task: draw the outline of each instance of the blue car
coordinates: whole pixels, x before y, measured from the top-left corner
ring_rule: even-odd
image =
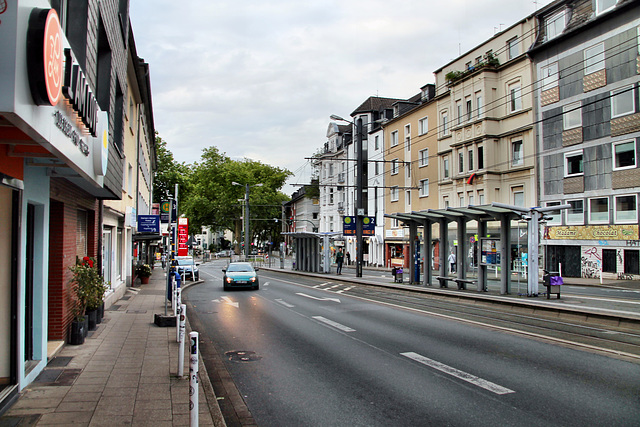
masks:
[[[258,268],[255,269],[249,262],[236,262],[228,265],[228,268],[221,270],[224,272],[223,279],[223,289],[226,291],[232,288],[250,288],[255,290],[259,289],[259,280],[257,274]]]

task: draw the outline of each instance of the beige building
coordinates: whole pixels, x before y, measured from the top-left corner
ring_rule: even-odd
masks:
[[[533,123],[535,119],[533,108],[532,65],[525,52],[536,40],[535,18],[527,17],[441,68],[435,71],[438,118],[438,161],[440,168],[438,183],[439,208],[486,204],[497,202],[520,206],[534,206],[536,202],[536,183],[535,174],[536,158]]]
[[[434,100],[435,87],[432,83],[423,87],[420,94],[406,101],[402,101],[394,103],[394,118],[384,123],[384,139],[389,142],[385,150],[385,213],[391,214],[425,210],[438,208],[438,161],[437,104]],[[385,217],[385,258],[389,265],[408,266],[408,231],[399,221]]]

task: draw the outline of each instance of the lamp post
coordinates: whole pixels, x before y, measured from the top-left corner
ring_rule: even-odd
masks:
[[[250,233],[249,212],[250,214],[249,205],[249,200],[250,188],[255,187],[260,187],[264,185],[261,183],[253,185],[245,184],[245,216],[244,220],[245,228],[244,238],[245,250],[245,257],[248,258],[250,254],[250,250],[249,245],[250,241],[249,237]],[[242,186],[243,185],[234,181],[232,185]]]
[[[365,212],[364,190],[363,164],[366,160],[363,151],[363,120],[359,117],[355,123],[336,115],[329,116],[333,120],[343,121],[356,126],[356,148],[357,152],[356,165],[356,238],[356,277],[362,277],[363,255],[364,244],[363,235],[363,219]]]

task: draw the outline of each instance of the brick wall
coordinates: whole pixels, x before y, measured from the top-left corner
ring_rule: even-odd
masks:
[[[50,230],[49,273],[49,299],[48,306],[49,318],[48,331],[50,340],[66,340],[69,325],[73,319],[74,309],[73,291],[70,281],[72,276],[69,268],[76,263],[76,238],[77,216],[78,210],[84,210],[88,212],[87,225],[87,256],[96,257],[98,253],[98,235],[100,231],[98,210],[99,205],[96,199],[64,179],[58,178],[51,178],[51,185]]]

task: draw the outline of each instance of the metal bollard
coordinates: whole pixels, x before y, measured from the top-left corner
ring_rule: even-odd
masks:
[[[198,426],[198,368],[199,333],[195,332],[190,332],[190,380],[189,395],[190,401],[189,405],[190,413],[190,426],[194,427]]]
[[[178,334],[179,352],[178,373],[178,377],[182,378],[184,370],[184,351],[185,343],[186,317],[186,304],[181,304],[180,308],[179,321]]]
[[[179,317],[182,313],[186,313],[181,311],[181,309],[183,305],[181,301],[181,288],[177,288],[175,297],[176,301],[176,340],[178,343],[180,338],[179,336],[180,332],[179,327]]]

